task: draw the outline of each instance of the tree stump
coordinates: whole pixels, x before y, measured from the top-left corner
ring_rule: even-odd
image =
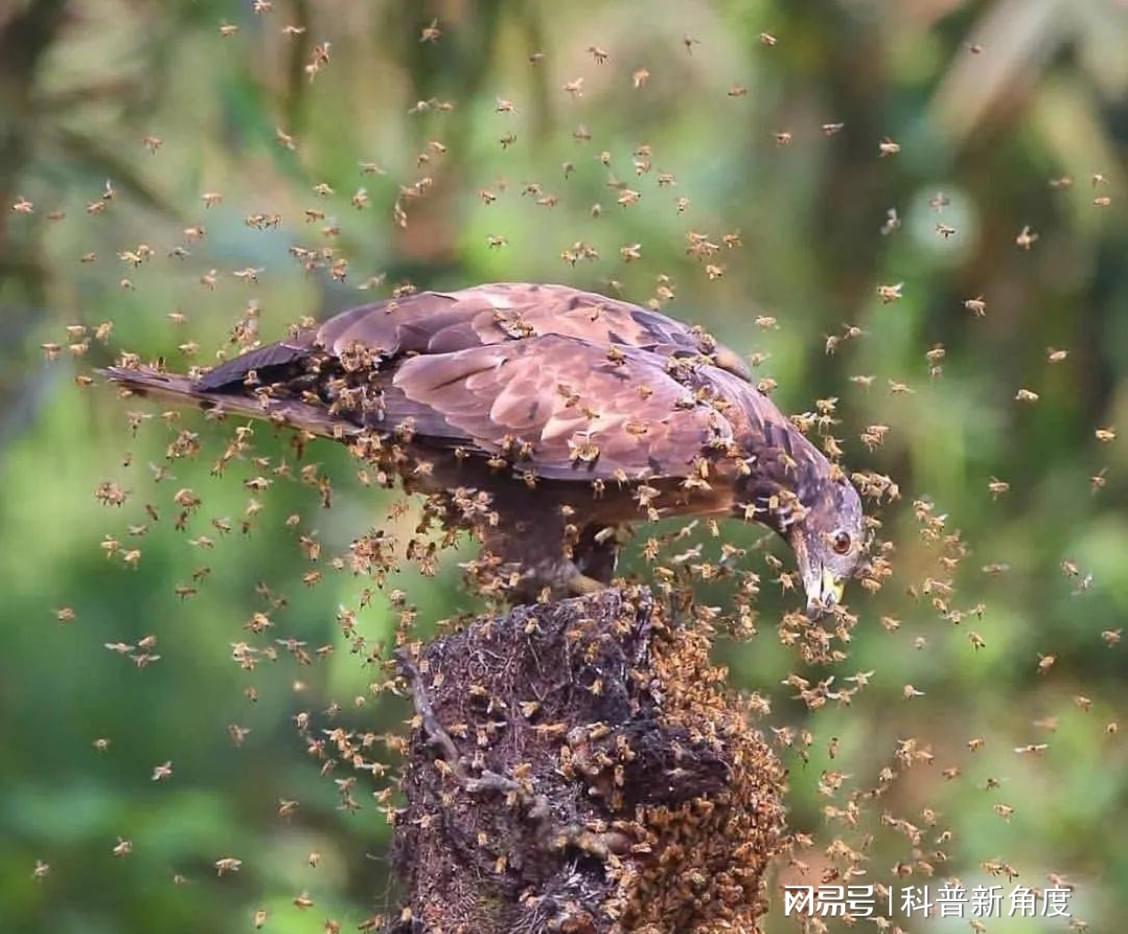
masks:
[[[409,898],[395,931],[492,934],[755,931],[765,907],[763,873],[784,841],[784,770],[748,719],[745,706],[725,685],[725,672],[708,661],[711,638],[697,624],[677,625],[645,589],[636,588],[515,609],[396,657],[417,711],[405,772],[406,807],[396,823],[395,859]]]

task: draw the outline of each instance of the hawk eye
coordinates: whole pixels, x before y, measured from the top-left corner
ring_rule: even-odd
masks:
[[[833,534],[832,543],[833,550],[840,555],[844,555],[850,550],[852,543],[852,539],[849,533],[844,530],[840,530]]]

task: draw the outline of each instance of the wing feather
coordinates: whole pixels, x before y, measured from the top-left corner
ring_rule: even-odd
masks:
[[[209,391],[237,388],[250,370],[295,365],[320,353],[336,357],[358,346],[388,361],[407,354],[443,354],[552,334],[596,344],[643,348],[665,356],[706,356],[744,380],[749,373],[737,354],[716,342],[703,331],[634,304],[561,285],[497,283],[450,292],[429,291],[353,308],[333,317],[314,330],[302,331],[295,337],[243,355],[216,368],[201,379],[200,388]]]
[[[420,355],[406,359],[395,372],[391,386],[394,395],[403,399],[391,408],[434,425],[436,417],[448,427],[437,436],[493,454],[511,449],[514,441],[532,445],[527,466],[544,477],[563,478],[580,476],[611,477],[621,470],[629,476],[685,477],[693,471],[695,462],[711,448],[732,441],[732,424],[709,403],[696,400],[692,390],[667,375],[663,356],[632,348],[619,363],[608,360],[606,347],[555,334],[435,355]],[[645,383],[648,393],[632,391]]]

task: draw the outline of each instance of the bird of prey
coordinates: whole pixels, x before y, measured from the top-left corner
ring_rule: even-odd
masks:
[[[400,477],[406,489],[429,494],[433,514],[448,528],[476,531],[515,598],[583,592],[611,581],[622,541],[617,531],[635,522],[671,515],[733,516],[757,521],[779,532],[794,550],[810,610],[815,616],[841,601],[844,583],[858,568],[863,550],[863,517],[859,495],[850,482],[752,382],[740,357],[702,331],[640,306],[562,285],[496,283],[447,292],[429,291],[358,307],[202,372],[175,374],[131,361],[105,372],[126,390],[271,422],[348,443],[356,454],[380,466],[381,479]]]

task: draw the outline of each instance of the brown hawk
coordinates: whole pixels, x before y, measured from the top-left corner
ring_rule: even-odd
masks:
[[[757,521],[779,532],[793,547],[811,611],[819,612],[840,601],[844,584],[860,564],[864,518],[858,494],[847,478],[752,384],[741,358],[700,330],[634,304],[559,285],[506,283],[482,285],[453,292],[426,292],[358,307],[198,374],[182,375],[133,364],[110,368],[106,375],[128,390],[260,419],[351,444],[355,452],[402,479],[406,488],[430,494],[433,512],[449,528],[473,528],[521,597],[548,587],[556,593],[581,591],[611,581],[620,547],[619,527],[668,515],[736,516]]]

